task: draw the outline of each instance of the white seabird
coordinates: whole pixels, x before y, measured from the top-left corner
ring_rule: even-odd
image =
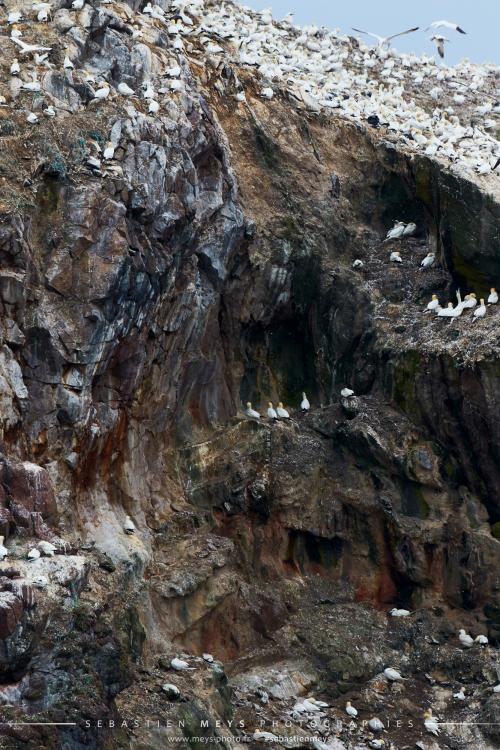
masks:
[[[386,240],[393,239],[398,239],[403,236],[403,233],[405,228],[405,224],[400,221],[396,221],[393,228],[388,231],[386,236]]]
[[[411,236],[415,233],[417,228],[416,223],[412,222],[411,222],[406,225],[406,226],[403,232],[403,236],[408,237],[406,236]]]
[[[12,33],[10,37],[11,41],[18,45],[21,49],[21,54],[27,54],[35,52],[49,52],[53,48],[37,45],[28,44],[24,42]]]
[[[150,114],[154,114],[158,113],[160,107],[159,103],[156,100],[152,99],[149,102],[148,111]]]
[[[470,309],[474,308],[477,304],[476,294],[474,293],[470,293],[472,294],[467,295],[462,303],[463,308],[466,309]]]
[[[431,301],[427,304],[426,309],[426,311],[430,312],[436,309],[439,305],[439,301],[437,295],[433,294],[432,297]]]
[[[384,674],[388,680],[392,682],[401,681],[404,679],[398,670],[389,667],[389,668],[384,669]]]
[[[447,307],[445,308],[440,308],[437,312],[437,317],[457,317],[456,310],[454,307],[452,302],[449,302]]]
[[[115,150],[115,148],[112,143],[113,142],[108,142],[105,148],[103,153],[103,157],[105,160],[109,160],[113,159]]]
[[[4,536],[0,536],[0,561],[4,561],[3,560],[7,555],[8,557],[8,551],[6,547],[5,547],[3,543],[5,538]]]
[[[170,664],[171,668],[177,671],[183,671],[194,670],[194,667],[190,667],[188,663],[185,661],[176,657],[171,660]]]
[[[435,253],[431,252],[426,255],[426,256],[422,261],[420,265],[424,269],[432,267],[435,261]]]
[[[352,705],[350,701],[347,701],[345,710],[348,715],[353,718],[357,717],[358,713],[357,709],[353,706]]]
[[[260,419],[261,415],[257,411],[252,408],[252,406],[251,402],[247,402],[246,405],[245,413],[247,417],[256,419]]]
[[[28,552],[27,556],[28,560],[32,561],[36,560],[40,558],[41,554],[39,550],[35,548],[33,548]]]
[[[468,648],[472,647],[472,646],[474,642],[472,638],[464,629],[460,629],[459,632],[458,637],[460,642],[464,647]]]
[[[498,693],[500,693],[500,683],[493,687],[493,692]]]
[[[205,661],[208,663],[212,663],[214,662],[214,658],[211,654],[207,653],[203,653],[202,657],[204,661]]]
[[[38,548],[43,555],[53,557],[57,549],[55,545],[47,541],[43,540],[38,543]]]
[[[300,406],[300,407],[302,411],[306,411],[310,410],[310,403],[307,397],[305,392],[302,392],[302,400]]]
[[[458,24],[444,20],[439,21],[434,21],[423,31],[427,31],[431,29],[445,28],[456,31],[462,34],[467,34]]]
[[[369,746],[375,750],[381,750],[385,745],[385,741],[382,739],[374,739],[369,741]]]
[[[135,525],[130,517],[127,514],[123,527],[123,531],[124,529],[125,533],[130,535],[134,533],[136,529]]]
[[[66,70],[70,70],[74,69],[74,66],[68,55],[65,55],[64,61],[63,64],[63,68]]]
[[[475,642],[481,645],[487,645],[489,642],[488,638],[486,636],[482,635],[478,635],[475,639]]]
[[[466,698],[465,694],[464,689],[462,686],[459,691],[453,695],[454,698],[461,701],[464,701]]]
[[[346,387],[341,390],[341,396],[344,398],[349,398],[352,396],[354,396],[354,391]]]
[[[384,725],[381,720],[376,717],[374,717],[368,721],[368,725],[372,731],[381,731],[384,729]]]
[[[498,302],[498,294],[495,288],[491,288],[489,296],[487,300],[488,304],[497,304]]]
[[[10,71],[11,75],[15,76],[19,74],[20,72],[20,66],[18,62],[17,57],[12,63],[10,67]]]
[[[485,299],[480,299],[480,305],[474,310],[473,317],[476,319],[482,318],[485,316],[486,312],[486,306],[484,300]]]
[[[35,113],[31,112],[27,115],[26,120],[26,121],[30,123],[31,124],[35,124],[37,121],[38,123],[38,117]]]
[[[390,259],[389,257],[390,262],[402,263],[402,260],[401,255],[399,251],[393,251],[390,255]]]
[[[424,725],[427,731],[437,736],[440,732],[439,726],[437,720],[433,717],[431,708],[424,713]]]
[[[363,261],[359,259],[355,259],[353,262],[352,267],[355,268],[362,268],[364,265]]]
[[[444,58],[444,43],[450,41],[446,37],[439,35],[434,35],[429,39],[435,43],[438,53],[441,58]]]
[[[290,417],[289,413],[285,408],[284,410],[283,403],[279,402],[277,409],[276,408],[277,416],[281,419],[289,419]]]
[[[389,614],[394,617],[406,617],[410,615],[411,614],[409,610],[393,608],[390,612]]]
[[[94,99],[100,100],[104,100],[105,99],[109,96],[110,92],[110,88],[108,84],[104,82],[99,89],[96,90],[94,95]]]
[[[378,46],[382,47],[388,45],[391,40],[404,35],[417,31],[420,27],[414,27],[404,31],[385,37],[376,34],[371,32],[365,31],[352,27],[352,29],[358,33],[364,34],[372,37],[376,39],[378,43]]]
[[[117,89],[120,94],[124,96],[130,96],[135,94],[134,90],[125,82],[121,82],[120,84],[119,82]]]
[[[275,420],[279,419],[276,411],[273,406],[272,401],[268,403],[267,415],[269,419]]]

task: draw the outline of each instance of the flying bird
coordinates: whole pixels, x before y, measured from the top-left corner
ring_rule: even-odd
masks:
[[[424,30],[427,31],[431,29],[445,28],[456,31],[462,34],[467,34],[458,24],[444,20],[439,21],[434,21]]]
[[[47,51],[51,51],[52,48],[38,45],[31,45],[24,42],[18,38],[11,35],[10,39],[21,48],[21,54],[28,54],[34,52]]]
[[[449,41],[450,40],[445,37],[440,35],[433,35],[430,39],[430,41],[434,41],[436,45],[437,51],[441,58],[444,58],[444,43]]]
[[[420,27],[415,27],[402,32],[385,37],[375,34],[371,32],[365,31],[352,27],[352,29],[358,33],[364,34],[370,36],[374,38],[378,41],[378,46],[382,47],[388,45],[391,40],[398,37],[417,31]]]

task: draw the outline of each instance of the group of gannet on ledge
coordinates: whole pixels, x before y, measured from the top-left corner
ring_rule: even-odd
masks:
[[[473,315],[473,319],[479,319],[485,317],[488,306],[498,304],[498,294],[495,288],[492,287],[486,303],[484,298],[480,298],[479,306],[477,306],[477,298],[475,293],[467,294],[462,300],[460,290],[456,291],[457,303],[456,307],[452,302],[448,302],[447,307],[442,307],[439,302],[437,295],[433,295],[424,312],[428,313],[433,312],[439,317],[445,317],[454,318],[459,317],[465,310],[474,309]]]

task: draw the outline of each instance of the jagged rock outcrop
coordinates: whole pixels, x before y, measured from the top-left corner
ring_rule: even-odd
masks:
[[[161,113],[152,118],[142,97],[94,99],[95,83],[76,73],[44,71],[38,111],[43,122],[26,136],[21,108],[0,109],[0,163],[6,186],[0,216],[0,429],[0,528],[9,552],[0,569],[0,715],[3,721],[62,721],[70,725],[52,730],[21,725],[1,728],[3,746],[163,748],[174,737],[186,748],[194,736],[234,738],[276,722],[276,735],[308,736],[293,713],[296,700],[315,689],[332,703],[330,719],[345,719],[344,701],[353,698],[365,718],[396,705],[407,722],[390,738],[405,744],[422,738],[422,710],[435,702],[441,714],[487,722],[495,710],[500,630],[499,534],[500,436],[498,421],[500,342],[496,307],[482,321],[437,319],[422,312],[432,292],[452,298],[458,287],[484,295],[498,277],[498,204],[480,180],[466,179],[432,159],[409,151],[378,130],[306,105],[282,91],[269,102],[260,95],[261,82],[250,68],[210,55],[195,37],[176,50],[162,22],[144,22],[139,42],[133,34],[136,7],[57,8],[50,28],[53,65],[69,51],[76,69],[106,76],[110,84],[163,87]],[[417,236],[402,241],[403,265],[389,264],[383,237],[395,218],[418,223]],[[293,413],[289,422],[248,421],[241,410],[247,399],[258,405],[283,400]],[[364,748],[370,736],[360,722],[356,735],[323,727],[320,735],[331,749],[346,747],[352,736]],[[449,747],[485,746],[494,735],[475,727],[448,736]],[[489,636],[491,646],[462,651],[455,636],[460,626]],[[452,693],[462,682],[475,701],[460,714]],[[401,667],[409,681],[393,686],[380,674],[389,665]],[[195,671],[172,673],[170,659],[183,653]],[[394,604],[412,610],[411,619],[397,622],[385,615]],[[424,272],[418,264],[431,248],[439,258],[434,268]],[[11,101],[25,103],[26,92],[10,79]],[[305,415],[297,409],[304,389],[314,407]],[[116,149],[109,165],[99,155],[108,141]],[[56,120],[41,117],[48,102],[58,110]],[[30,563],[25,554],[39,544],[42,556]],[[137,526],[133,535],[122,529],[127,514]],[[44,554],[41,540],[54,542],[56,555]],[[346,384],[356,392],[353,399],[340,398]],[[151,723],[133,720],[146,709]]]

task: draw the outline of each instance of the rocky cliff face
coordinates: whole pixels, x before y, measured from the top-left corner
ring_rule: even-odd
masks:
[[[430,705],[449,722],[480,722],[446,727],[446,747],[493,747],[497,732],[500,619],[500,540],[499,314],[493,307],[482,321],[437,319],[422,312],[432,292],[452,299],[457,287],[484,296],[500,275],[496,177],[466,180],[431,158],[394,146],[381,132],[317,110],[283,93],[266,102],[255,72],[209,55],[195,39],[180,53],[159,23],[142,24],[142,38],[131,37],[136,8],[113,4],[74,12],[61,6],[45,31],[53,65],[42,72],[42,93],[34,99],[10,79],[11,106],[0,110],[0,162],[3,188],[0,232],[1,384],[0,526],[8,551],[0,571],[0,692],[3,746],[160,748],[173,741],[191,747],[199,736],[244,744],[240,734],[263,730],[292,737],[287,746],[367,747],[372,734],[363,722],[378,713],[386,724],[386,743],[441,747],[423,729],[422,714]],[[160,115],[151,117],[143,98],[96,100],[86,78],[58,71],[66,48],[76,68],[139,88],[146,81],[181,80],[181,89],[165,87]],[[395,219],[417,222],[418,234],[401,242],[405,264],[389,264],[385,232]],[[248,399],[258,405],[284,400],[293,413],[290,422],[248,421],[241,408]],[[298,697],[314,693],[328,703],[312,728],[313,714],[292,712]],[[459,626],[489,637],[491,645],[462,650],[456,637]],[[28,562],[25,554],[42,541],[53,542],[57,554]],[[344,711],[346,698],[358,705],[359,721],[349,729]],[[174,673],[169,660],[183,653],[194,671]],[[408,680],[391,684],[380,673],[396,666]],[[425,272],[419,263],[431,248],[440,261]],[[27,127],[23,107],[40,112],[37,127]],[[409,619],[387,618],[393,605],[411,610]],[[297,409],[303,389],[313,404],[307,416]],[[107,141],[115,148],[109,164],[97,154]],[[452,697],[461,684],[469,697],[465,705]],[[127,514],[137,526],[133,536],[123,533]],[[49,102],[58,111],[54,120],[41,114]],[[339,397],[345,384],[356,391],[353,399]],[[62,721],[58,727],[25,724]]]

